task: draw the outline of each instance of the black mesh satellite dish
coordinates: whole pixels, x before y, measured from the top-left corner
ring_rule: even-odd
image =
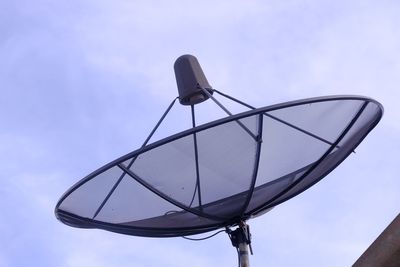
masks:
[[[345,159],[377,124],[383,113],[383,107],[376,100],[359,96],[337,96],[321,97],[289,102],[260,108],[256,108],[212,88],[209,84],[196,58],[190,55],[184,55],[177,59],[174,66],[181,105],[191,105],[192,128],[149,144],[150,139],[172,107],[176,99],[172,102],[140,149],[121,157],[90,174],[71,187],[61,198],[55,208],[56,217],[67,225],[83,228],[97,228],[129,235],[156,237],[171,237],[192,235],[224,228],[229,235],[234,246],[240,251],[241,266],[248,266],[248,246],[250,242],[250,234],[246,221],[299,194],[322,179]],[[210,98],[227,113],[227,117],[196,127],[194,105]],[[215,99],[215,93],[248,107],[249,111],[233,115]]]

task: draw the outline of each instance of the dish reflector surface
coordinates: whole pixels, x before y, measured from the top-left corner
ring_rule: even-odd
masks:
[[[320,180],[344,160],[376,125],[382,116],[383,108],[379,103],[369,98],[352,96],[336,96],[309,99],[285,103],[257,109],[235,115],[193,128],[153,143],[126,155],[108,164],[81,180],[63,195],[56,206],[56,215],[63,222],[74,227],[98,228],[120,233],[141,236],[164,237],[196,234],[235,224],[265,211],[302,192]],[[197,141],[198,154],[197,161],[195,154],[195,137]]]

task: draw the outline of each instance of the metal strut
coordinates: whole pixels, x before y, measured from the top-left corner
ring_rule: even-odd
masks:
[[[232,231],[228,227],[226,231],[227,232],[229,236],[233,246],[237,249],[239,265],[239,267],[250,267],[249,258],[249,250],[251,255],[253,255],[253,253],[251,245],[251,235],[249,226],[243,221],[242,220],[239,224],[238,228]]]
[[[200,210],[202,210],[201,188],[200,181],[199,161],[198,154],[197,135],[195,131],[193,134],[194,148],[195,157],[196,171],[196,182],[195,191],[197,187],[198,201],[198,202]],[[192,124],[193,128],[196,127],[195,118],[195,114],[194,105],[191,105]],[[194,193],[190,206],[192,205],[194,199],[195,193]]]
[[[303,133],[312,137],[329,145],[332,145],[333,143],[323,138],[303,129],[292,124],[275,116],[272,115],[265,112],[264,115],[270,118],[290,127]],[[244,106],[250,109],[256,109],[255,107],[248,104],[231,96],[221,92],[213,88],[213,92],[215,92],[226,98],[231,100]],[[336,148],[341,148],[337,144]],[[355,151],[352,152],[355,153]]]
[[[125,170],[120,176],[108,193],[100,205],[95,212],[92,218],[93,219],[98,215],[113,193],[127,173]],[[141,148],[145,147],[158,128],[169,112],[173,106],[178,97],[175,97],[168,107],[159,120],[156,125],[151,132],[142,145]],[[126,169],[130,169],[133,164],[137,158],[137,156],[134,156],[131,160]]]
[[[225,107],[216,99],[204,88],[203,87],[199,87],[197,88],[201,89],[204,94],[211,99],[226,113],[230,116],[232,116],[232,113]],[[239,120],[235,120],[239,125],[241,127],[255,140],[258,141],[257,138],[257,136],[253,133]]]

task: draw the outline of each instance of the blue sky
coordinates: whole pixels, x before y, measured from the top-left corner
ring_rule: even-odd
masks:
[[[177,92],[172,65],[178,56],[189,53],[197,56],[211,85],[215,88],[259,107],[286,101],[316,96],[339,94],[365,95],[380,101],[386,109],[381,122],[349,158],[327,177],[308,191],[280,205],[262,217],[249,221],[252,228],[255,255],[250,258],[252,266],[350,266],[399,212],[400,194],[399,166],[400,138],[400,109],[398,104],[400,77],[400,1],[378,1],[223,1],[95,1],[5,0],[0,3],[0,154],[1,168],[0,191],[0,266],[236,266],[236,253],[227,236],[222,234],[203,242],[192,242],[178,238],[156,239],[125,236],[98,230],[84,230],[67,227],[55,219],[53,209],[58,199],[65,190],[88,173],[115,158],[138,148]],[[160,132],[165,135],[190,125],[189,118],[187,126],[168,120]],[[185,108],[178,107],[170,116],[184,116]],[[215,118],[205,111],[203,120]]]

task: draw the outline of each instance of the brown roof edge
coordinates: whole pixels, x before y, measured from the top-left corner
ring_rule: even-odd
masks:
[[[362,267],[369,266],[373,267],[377,266],[394,267],[400,267],[400,213],[397,216],[360,257],[354,264],[353,267]]]

